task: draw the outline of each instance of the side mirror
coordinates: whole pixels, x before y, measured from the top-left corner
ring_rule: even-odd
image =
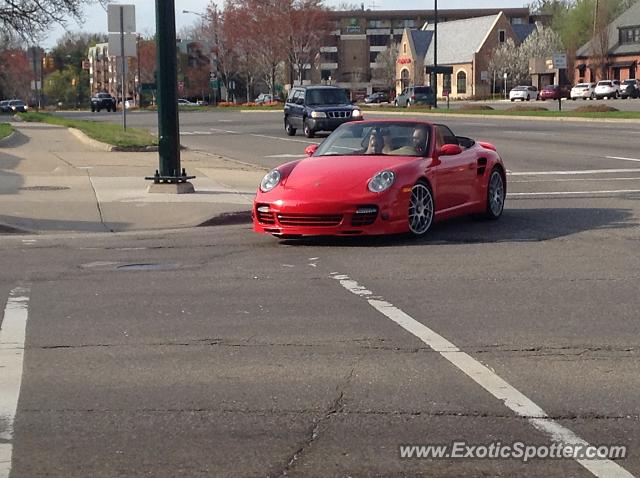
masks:
[[[315,153],[318,148],[318,145],[316,144],[311,144],[305,148],[305,153],[307,156],[311,156]]]
[[[440,151],[440,155],[443,156],[448,156],[457,155],[462,153],[462,149],[459,145],[453,144],[446,144],[441,147]]]

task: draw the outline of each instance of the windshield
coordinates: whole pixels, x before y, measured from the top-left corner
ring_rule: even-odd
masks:
[[[10,102],[10,105],[15,106],[24,106],[25,103],[21,100],[15,100]]]
[[[347,98],[346,91],[342,89],[328,89],[316,89],[308,90],[306,94],[306,103],[309,105],[331,105],[348,104],[349,102]]]
[[[361,155],[425,156],[428,150],[430,126],[423,123],[401,122],[383,122],[367,123],[359,122],[344,124],[328,137],[320,146],[314,156]]]
[[[613,84],[609,81],[602,81],[598,83],[598,86],[610,86]]]

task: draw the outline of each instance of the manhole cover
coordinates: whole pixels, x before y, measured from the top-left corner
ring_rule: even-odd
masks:
[[[56,191],[67,190],[71,189],[69,187],[59,186],[32,186],[28,187],[23,187],[19,188],[20,190],[31,191]]]
[[[171,270],[175,269],[179,267],[179,265],[174,263],[139,263],[135,264],[128,264],[122,265],[117,267],[118,270],[133,271],[156,271]]]

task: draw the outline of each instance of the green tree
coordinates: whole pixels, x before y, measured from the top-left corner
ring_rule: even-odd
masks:
[[[57,104],[61,103],[65,107],[83,107],[90,97],[88,72],[69,66],[51,74],[44,79],[44,90],[48,103],[53,104]]]

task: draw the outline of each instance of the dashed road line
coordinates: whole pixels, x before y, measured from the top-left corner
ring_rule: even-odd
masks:
[[[348,291],[368,301],[369,305],[419,339],[461,371],[519,416],[524,418],[539,431],[546,434],[555,442],[570,445],[590,446],[590,444],[570,430],[551,419],[543,409],[485,365],[459,349],[456,345],[382,298],[374,295],[371,291],[346,275],[331,273],[332,278],[338,281]],[[613,461],[606,459],[596,459],[590,460],[576,459],[576,461],[595,476],[601,478],[634,478],[632,474]]]
[[[640,159],[624,157],[614,156],[606,156],[607,159],[612,159],[628,161],[635,162],[640,162]]]
[[[25,337],[28,316],[29,292],[29,287],[16,287],[11,292],[5,308],[2,322],[0,326],[0,424],[4,424],[4,428],[0,430],[0,478],[8,478],[11,471],[13,448],[13,425],[16,414],[22,379]]]

